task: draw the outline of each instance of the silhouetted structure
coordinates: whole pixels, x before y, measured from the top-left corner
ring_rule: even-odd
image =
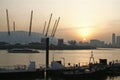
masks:
[[[13,23],[13,31],[15,31],[15,20]]]
[[[31,34],[32,24],[33,12],[34,11],[31,11],[31,15],[30,22],[29,33],[29,37]]]
[[[49,38],[46,38],[46,68],[49,68]]]
[[[43,36],[45,31],[46,27],[46,23],[47,23],[45,20],[43,31]]]
[[[112,45],[115,45],[116,43],[116,37],[114,32],[112,35]]]
[[[6,9],[6,14],[7,22],[8,34],[9,36],[10,34],[10,29],[9,20],[8,9]]]
[[[71,45],[76,45],[76,40],[72,40],[67,42]]]
[[[46,38],[41,38],[41,44],[44,45],[46,44]]]
[[[116,42],[117,46],[120,46],[120,36],[117,36]]]
[[[47,28],[45,36],[49,35],[48,34],[49,29],[52,17],[52,12],[50,16],[50,17]]]
[[[90,45],[96,47],[104,47],[105,44],[104,41],[101,41],[96,39],[92,39],[91,41],[90,39]]]
[[[60,45],[64,45],[64,39],[58,39],[58,47]]]

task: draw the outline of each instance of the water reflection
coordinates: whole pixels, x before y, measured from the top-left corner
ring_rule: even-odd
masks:
[[[109,77],[105,80],[120,80],[120,76],[107,76]]]

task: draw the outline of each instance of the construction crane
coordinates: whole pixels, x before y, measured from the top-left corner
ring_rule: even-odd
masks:
[[[45,20],[43,31],[43,36],[45,31],[46,27],[46,23],[47,23]]]
[[[52,12],[50,16],[50,17],[47,28],[45,36],[49,35],[48,34],[49,29],[52,17]]]
[[[32,23],[33,13],[33,9],[31,12],[30,24],[29,31],[29,36],[31,36],[31,35]]]
[[[15,21],[13,21],[13,30],[15,33]]]
[[[10,37],[10,30],[9,21],[8,10],[7,8],[6,11],[6,16],[7,22],[8,34]]]
[[[60,17],[59,17],[56,24],[55,29],[54,28],[53,33],[51,37],[54,37],[58,26],[59,20],[60,22]]]

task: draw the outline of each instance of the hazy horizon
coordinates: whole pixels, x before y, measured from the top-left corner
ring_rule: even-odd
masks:
[[[19,30],[28,31],[29,29],[30,13],[32,9],[33,11],[33,19],[32,32],[37,32],[42,33],[44,25],[44,22],[49,20],[50,14],[53,13],[53,15],[49,32],[49,36],[51,34],[51,30],[53,27],[55,19],[56,19],[59,17],[61,17],[59,25],[55,36],[58,38],[63,38],[66,40],[88,41],[91,39],[97,39],[102,40],[107,42],[111,42],[111,37],[112,33],[116,33],[116,35],[120,35],[119,31],[120,21],[120,0],[0,0],[0,31],[7,31],[6,14],[6,9],[10,10],[9,11],[10,29],[12,32],[13,30],[13,21],[17,22],[16,23],[16,30]]]

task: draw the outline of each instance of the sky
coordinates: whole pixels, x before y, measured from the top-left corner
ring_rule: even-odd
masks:
[[[37,32],[42,33],[44,25],[44,22],[47,21],[47,25],[51,12],[53,15],[51,22],[50,29],[48,34],[51,35],[51,31],[53,27],[55,20],[59,17],[61,18],[59,23],[58,28],[56,32],[55,37],[59,38],[63,38],[67,41],[68,40],[87,41],[91,40],[92,39],[97,39],[102,40],[106,42],[111,42],[111,37],[112,33],[116,33],[116,35],[120,35],[119,31],[120,27],[120,0],[0,0],[0,31],[7,31],[6,13],[6,9],[8,9],[9,13],[10,26],[10,30],[13,31],[13,21],[15,21],[16,25],[16,31],[22,31],[20,30],[27,31],[29,30],[30,16],[31,10],[33,10],[33,17],[32,32]]]

